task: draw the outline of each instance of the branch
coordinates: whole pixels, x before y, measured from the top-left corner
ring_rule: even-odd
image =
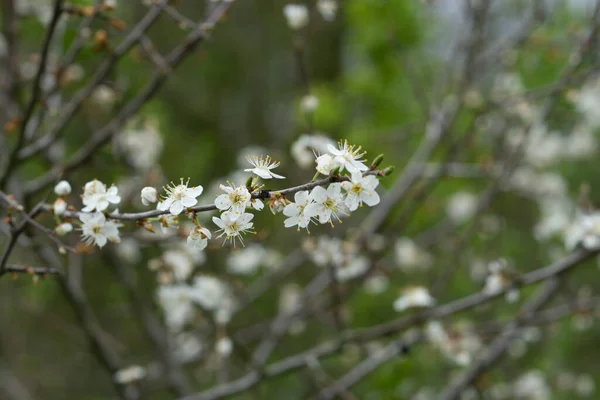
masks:
[[[40,85],[41,81],[46,70],[49,52],[51,43],[62,12],[62,5],[65,0],[55,0],[52,17],[48,27],[42,48],[39,66],[33,83],[32,92],[32,96],[24,113],[20,126],[20,130],[16,145],[9,157],[8,162],[0,178],[0,188],[3,188],[14,166],[18,159],[18,154],[25,142],[26,137],[25,132],[34,109],[40,97],[42,89]]]
[[[304,190],[310,190],[318,186],[325,186],[331,183],[350,181],[350,178],[346,176],[332,176],[301,185],[289,188],[277,190],[261,190],[260,192],[252,194],[252,198],[259,199],[269,199],[272,194],[291,195]],[[149,218],[157,217],[162,215],[169,214],[169,211],[153,210],[137,213],[118,213],[114,212],[107,214],[108,218],[127,221],[137,221]],[[195,212],[205,212],[217,210],[215,203],[209,205],[201,205],[188,208],[188,210]],[[78,218],[84,212],[78,211],[66,211],[63,215],[69,218]],[[383,170],[376,170],[374,171],[368,171],[365,175],[383,176]],[[50,211],[50,206],[46,205],[46,210]],[[5,194],[0,191],[0,198]]]
[[[545,305],[551,298],[557,289],[559,285],[558,279],[554,278],[547,282],[543,287],[539,289],[537,294],[522,307],[516,319],[508,324],[491,344],[488,349],[485,355],[479,359],[445,389],[439,396],[439,400],[455,400],[484,372],[492,367],[505,353],[512,342],[519,337],[520,327],[535,317],[535,312]]]
[[[75,169],[92,157],[95,151],[112,138],[123,124],[132,116],[151,98],[157,93],[167,79],[166,71],[162,68],[155,71],[149,82],[139,95],[127,103],[115,117],[115,118],[93,134],[91,138],[77,151],[72,155],[65,165],[58,165],[29,183],[25,186],[25,193],[29,195],[37,193],[47,186],[51,184],[62,175]],[[223,19],[235,1],[220,2],[212,14],[202,23],[198,24],[195,30],[188,35],[180,44],[165,57],[168,67],[173,69],[194,49],[199,42],[207,38],[216,24]],[[41,149],[48,144],[40,143]],[[89,93],[85,94],[81,101],[86,98]],[[74,114],[75,108],[69,117]],[[140,29],[140,35],[144,32]]]
[[[26,273],[26,274],[42,276],[49,275],[60,275],[64,274],[63,270],[52,267],[38,266],[40,267],[34,267],[27,265],[11,264],[7,264],[4,268],[0,273],[0,275],[7,273]]]

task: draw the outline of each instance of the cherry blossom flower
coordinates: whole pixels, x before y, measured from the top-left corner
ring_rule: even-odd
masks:
[[[404,290],[401,296],[397,298],[394,302],[393,306],[396,312],[400,312],[413,307],[430,307],[435,305],[435,300],[430,294],[427,288],[418,286],[419,287],[411,287]]]
[[[371,175],[367,176],[363,176],[359,171],[352,174],[351,181],[341,183],[342,188],[346,191],[345,202],[346,205],[350,211],[356,210],[363,202],[372,207],[380,202],[380,198],[378,194],[375,190],[379,183],[379,181],[376,177]]]
[[[177,249],[165,251],[160,258],[151,260],[148,265],[151,270],[159,270],[159,276],[158,280],[162,283],[170,283],[174,280],[178,282],[185,281],[190,276],[194,269],[193,261],[187,253],[180,250]]]
[[[360,146],[356,148],[354,145],[349,145],[347,141],[340,141],[337,148],[332,145],[327,146],[328,151],[334,158],[335,165],[340,167],[340,171],[347,170],[352,173],[355,172],[368,170],[368,168],[361,159],[367,152],[361,152],[362,147]]]
[[[233,312],[235,305],[235,301],[231,287],[226,283],[214,277],[205,275],[201,275],[194,278],[193,284],[190,288],[190,296],[193,301],[205,310],[213,312],[218,323],[223,324],[228,322]]]
[[[475,214],[478,203],[478,196],[472,193],[462,191],[454,194],[449,200],[446,207],[446,211],[450,219],[454,222],[458,224],[468,221]]]
[[[407,272],[416,270],[429,268],[433,262],[432,255],[422,249],[411,239],[407,237],[401,237],[396,240],[394,247],[396,262],[401,269]]]
[[[244,169],[245,172],[251,172],[263,179],[269,179],[273,178],[282,179],[286,178],[282,176],[274,173],[270,170],[274,169],[280,165],[280,163],[273,160],[268,156],[264,157],[248,156],[247,158],[248,162],[255,168]]]
[[[314,166],[315,153],[319,154],[325,152],[328,145],[336,143],[328,137],[322,134],[305,135],[300,136],[291,146],[291,154],[297,164],[301,167],[307,169]]]
[[[83,224],[81,229],[82,231],[82,238],[85,243],[89,245],[94,244],[101,248],[109,241],[118,243],[120,240],[118,229],[121,225],[111,220],[107,220],[103,213],[99,212],[94,213],[82,213],[79,217]]]
[[[189,234],[187,240],[187,244],[192,247],[201,250],[207,247],[208,241],[211,237],[211,232],[207,228],[197,227]]]
[[[158,201],[158,194],[157,190],[153,187],[144,187],[141,191],[141,201],[144,206],[147,206]]]
[[[54,192],[59,196],[64,196],[70,194],[72,189],[71,190],[71,185],[65,180],[61,180],[63,181],[58,182],[54,188]]]
[[[163,211],[168,211],[173,215],[178,215],[186,208],[192,207],[197,204],[197,197],[201,195],[203,191],[203,187],[199,185],[195,187],[188,187],[189,180],[184,184],[181,178],[181,183],[176,186],[173,184],[164,188],[167,193],[167,195],[163,202],[158,202],[157,209]]]
[[[230,211],[230,216],[228,217],[234,221],[239,217],[244,214],[246,208],[249,204],[251,199],[251,194],[245,186],[234,187],[233,185],[228,186],[220,185],[220,188],[227,193],[218,196],[215,201],[215,205],[219,210]]]
[[[173,331],[180,331],[183,326],[193,318],[195,314],[195,310],[192,301],[190,288],[186,285],[161,285],[158,289],[157,296],[158,302],[162,309],[164,314],[166,325]]]
[[[261,244],[251,244],[250,245],[241,250],[233,251],[228,255],[227,262],[227,270],[232,273],[238,275],[250,275],[256,272],[262,263],[263,264],[266,257],[266,250]]]
[[[235,215],[230,211],[225,211],[220,217],[213,217],[212,220],[221,229],[217,232],[222,232],[218,237],[225,235],[227,240],[229,240],[235,245],[236,239],[239,239],[243,246],[243,241],[242,234],[246,234],[246,232],[253,232],[253,223],[249,221],[253,219],[254,215],[249,213],[243,213],[240,215]]]
[[[586,249],[592,250],[600,248],[600,212],[593,212],[595,213],[580,215],[577,219],[575,223],[569,228],[565,234],[565,242],[567,249],[572,250],[578,245],[580,245]]]
[[[295,30],[300,29],[304,27],[308,24],[309,20],[308,10],[307,10],[306,6],[299,4],[287,4],[283,10],[285,16],[289,27]]]
[[[332,217],[341,222],[340,215],[347,215],[346,207],[342,201],[341,186],[339,183],[331,183],[327,189],[319,186],[315,187],[310,194],[308,198],[314,202],[307,205],[304,211],[305,214],[310,217],[318,217],[320,224],[328,223],[328,222],[332,224]]]
[[[290,217],[283,221],[286,228],[294,226],[298,226],[298,231],[302,228],[307,228],[312,218],[305,213],[306,207],[312,202],[308,191],[300,191],[295,193],[294,198],[295,202],[287,205],[283,210],[283,214],[288,217]]]
[[[107,191],[106,185],[97,180],[93,180],[85,184],[84,193],[82,196],[82,201],[85,206],[82,210],[83,212],[102,211],[106,210],[110,203],[115,204],[120,203],[121,199],[118,195],[118,188],[115,186],[111,186]]]
[[[338,7],[336,0],[317,0],[317,10],[326,21],[333,21],[336,15]]]

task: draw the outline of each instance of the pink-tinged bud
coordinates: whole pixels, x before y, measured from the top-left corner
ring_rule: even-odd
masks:
[[[54,202],[53,207],[54,214],[58,216],[63,215],[67,208],[67,204],[66,201],[61,198],[59,198]]]

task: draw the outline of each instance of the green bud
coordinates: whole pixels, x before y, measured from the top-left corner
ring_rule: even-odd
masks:
[[[248,188],[252,187],[253,183],[253,178],[251,175],[247,180],[245,184],[246,187]]]
[[[392,174],[395,168],[394,166],[389,166],[384,169],[383,168],[382,175],[384,176],[388,176]]]
[[[370,169],[373,170],[377,168],[381,163],[383,160],[383,154],[380,154],[375,158],[370,166]]]

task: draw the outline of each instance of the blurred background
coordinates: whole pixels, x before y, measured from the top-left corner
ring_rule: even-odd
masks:
[[[119,211],[143,211],[138,192],[146,185],[159,187],[182,178],[205,188],[199,203],[210,204],[227,179],[242,185],[247,177],[245,156],[267,154],[282,163],[278,170],[287,180],[264,183],[269,190],[308,183],[315,173],[313,151],[341,139],[363,146],[369,160],[381,153],[396,172],[380,179],[379,192],[384,200],[405,174],[407,165],[417,165],[418,173],[359,250],[346,240],[372,222],[373,209],[361,208],[334,228],[319,225],[308,234],[283,227],[282,216],[263,211],[254,218],[257,235],[247,236],[245,248],[231,248],[214,239],[203,253],[192,253],[183,245],[190,228],[182,219],[178,228],[164,234],[156,221],[154,235],[128,222],[122,229],[122,243],[60,257],[83,296],[71,296],[52,277],[4,276],[0,281],[0,399],[104,399],[131,396],[114,390],[115,379],[139,391],[138,398],[169,399],[182,395],[167,378],[173,369],[184,375],[191,394],[239,378],[252,369],[251,355],[266,336],[273,318],[302,304],[303,311],[289,321],[266,365],[339,338],[347,331],[378,326],[414,312],[394,304],[409,286],[425,287],[438,305],[513,282],[522,275],[566,257],[569,228],[580,213],[593,210],[599,198],[597,153],[600,95],[598,38],[599,14],[596,1],[536,0],[389,0],[299,1],[308,11],[285,11],[286,1],[236,1],[209,31],[211,35],[173,69],[165,67],[165,58],[192,30],[197,21],[209,19],[224,2],[172,1],[133,48],[120,58],[63,127],[60,138],[20,166],[18,178],[8,182],[7,190],[18,197],[25,192],[29,207],[49,195],[51,186],[28,192],[27,183],[68,161],[77,150],[130,104],[160,70],[166,83],[89,158],[65,173],[74,190],[67,202],[79,210],[83,185],[94,178],[117,185],[123,199]],[[561,285],[541,314],[521,329],[502,360],[480,375],[462,399],[597,399],[597,263],[594,257],[560,278]],[[332,398],[432,400],[455,377],[467,369],[536,289],[528,286],[442,320],[411,324],[423,337]],[[52,67],[40,83],[48,101],[37,128],[50,130],[74,94],[79,92],[149,10],[152,2],[116,0],[107,5],[81,29],[93,1],[75,0],[59,22],[47,63],[55,66],[79,37],[84,38],[78,56],[57,81]],[[303,367],[262,380],[231,399],[309,399],[405,333],[403,329],[357,342],[347,341],[335,352]],[[52,16],[53,1],[4,0],[0,57],[8,68],[7,5],[14,4],[18,19],[18,103],[25,104],[39,64],[42,41]],[[179,308],[164,291],[180,268],[191,270],[184,280],[190,284],[196,275],[216,277],[228,287],[213,296],[232,298],[239,307],[226,325],[199,307]],[[337,301],[329,288],[305,301],[300,293],[328,262],[350,255],[369,264],[367,275],[339,283]],[[40,258],[31,250],[43,236],[21,242],[8,261],[40,265]],[[12,147],[10,111],[5,116],[1,153]],[[91,330],[111,353],[108,357],[89,340]],[[53,216],[45,213],[37,220],[52,228]],[[435,134],[440,138],[426,153],[422,148]],[[78,234],[71,234],[64,242],[78,247]],[[208,212],[198,217],[216,231]],[[221,340],[231,340],[232,352]]]

